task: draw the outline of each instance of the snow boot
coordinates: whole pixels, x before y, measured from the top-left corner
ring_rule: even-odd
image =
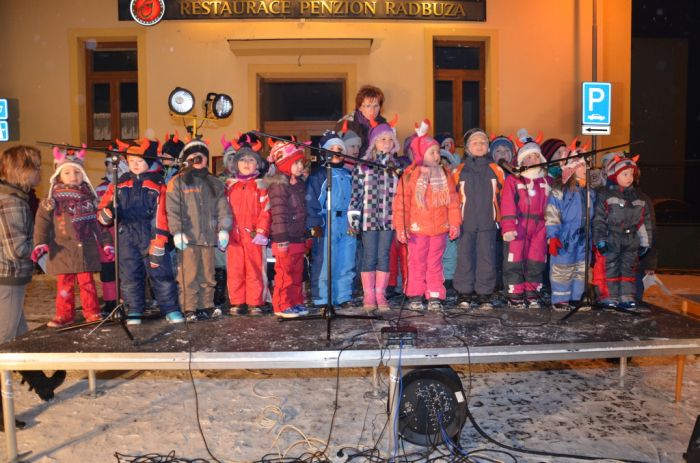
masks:
[[[22,377],[22,383],[28,383],[30,391],[34,391],[43,401],[48,401],[54,398],[54,390],[64,382],[66,375],[66,370],[58,370],[50,377],[46,376],[43,371],[37,370],[28,370],[19,372]]]
[[[364,309],[368,311],[373,310],[377,308],[377,302],[375,284],[376,286],[376,272],[361,272],[361,278],[363,290],[363,303]]]
[[[214,298],[213,302],[216,307],[220,307],[224,304],[226,299],[227,285],[227,273],[225,268],[217,267],[215,270],[215,281],[216,283],[214,291]]]
[[[379,310],[388,310],[391,308],[386,298],[385,291],[388,285],[390,273],[386,272],[376,271],[376,284],[375,288],[376,292],[376,300],[377,306]]]

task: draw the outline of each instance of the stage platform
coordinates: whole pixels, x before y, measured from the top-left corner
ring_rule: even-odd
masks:
[[[326,339],[327,320],[279,321],[272,317],[225,317],[211,321],[171,325],[162,320],[147,320],[142,325],[129,327],[135,338],[132,342],[118,324],[105,324],[89,336],[91,327],[61,332],[40,327],[0,347],[0,368],[3,378],[3,398],[8,456],[16,456],[11,371],[31,369],[102,370],[147,370],[301,368],[369,367],[388,366],[393,376],[400,361],[401,367],[460,364],[655,356],[682,356],[686,354],[700,354],[700,321],[652,306],[649,312],[637,316],[613,311],[578,312],[562,323],[563,313],[539,309],[516,311],[510,309],[472,310],[451,309],[443,313],[394,310],[378,313],[384,320],[333,319],[331,323],[331,340]],[[411,326],[417,330],[415,346],[386,348],[381,331],[382,327]],[[364,312],[357,308],[342,313],[359,314]]]

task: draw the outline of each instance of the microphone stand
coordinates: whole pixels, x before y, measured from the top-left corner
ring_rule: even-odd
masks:
[[[580,300],[576,306],[558,321],[563,322],[585,307],[590,307],[594,305],[590,294],[589,281],[589,273],[591,246],[591,236],[590,212],[591,208],[590,189],[590,173],[589,158],[599,152],[608,151],[618,148],[643,143],[644,141],[640,140],[579,153],[564,159],[559,159],[545,162],[526,167],[507,167],[501,161],[497,164],[512,174],[517,175],[526,170],[534,168],[543,168],[578,158],[583,158],[585,163],[586,171],[586,182],[585,193],[586,197],[585,218],[585,252],[584,291]],[[639,317],[640,314],[629,310],[616,307],[614,310]]]
[[[294,318],[279,318],[279,322],[292,321],[319,320],[326,320],[326,338],[329,342],[331,338],[331,321],[337,318],[344,319],[374,319],[378,320],[383,318],[377,315],[366,315],[338,314],[335,309],[332,300],[332,288],[333,284],[332,271],[332,244],[331,240],[332,234],[332,171],[331,160],[333,156],[355,159],[356,161],[386,169],[386,167],[381,164],[338,153],[322,148],[314,147],[301,143],[274,136],[263,132],[253,131],[256,135],[270,138],[276,140],[288,142],[300,147],[314,149],[323,155],[323,159],[326,175],[326,228],[325,233],[327,261],[327,302],[319,315],[310,315]]]
[[[63,147],[67,149],[82,150],[100,152],[108,156],[111,163],[111,174],[113,189],[112,203],[113,215],[113,224],[115,232],[115,251],[114,255],[115,271],[115,280],[117,303],[115,307],[108,316],[98,322],[88,322],[77,324],[62,328],[58,331],[68,331],[95,324],[97,324],[87,335],[89,336],[108,321],[118,322],[129,339],[133,341],[134,337],[126,325],[127,316],[121,298],[119,270],[119,251],[118,208],[117,200],[118,170],[119,158],[123,153],[119,151],[107,149],[77,146],[39,141],[38,145]]]

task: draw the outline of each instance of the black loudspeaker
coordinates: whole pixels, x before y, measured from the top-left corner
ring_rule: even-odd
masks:
[[[683,456],[687,463],[700,463],[700,416],[697,417],[692,435],[690,439],[687,451]]]
[[[398,432],[401,437],[412,443],[427,447],[443,443],[445,436],[454,441],[458,441],[461,430],[465,423],[467,404],[461,381],[456,372],[448,366],[439,366],[418,369],[411,371],[402,378],[402,387],[398,415]]]

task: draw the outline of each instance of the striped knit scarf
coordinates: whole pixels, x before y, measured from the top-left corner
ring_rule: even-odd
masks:
[[[415,197],[418,205],[422,210],[427,208],[425,199],[429,185],[432,190],[432,207],[443,206],[449,204],[450,200],[447,177],[443,168],[439,165],[433,166],[424,166],[418,167],[419,177],[416,184]]]
[[[94,230],[97,224],[95,198],[88,184],[84,182],[77,186],[69,185],[58,183],[54,186],[52,193],[52,198],[55,202],[56,206],[54,212],[57,217],[67,214],[71,220],[75,234],[75,238],[80,242],[84,242],[89,239],[94,239]]]

